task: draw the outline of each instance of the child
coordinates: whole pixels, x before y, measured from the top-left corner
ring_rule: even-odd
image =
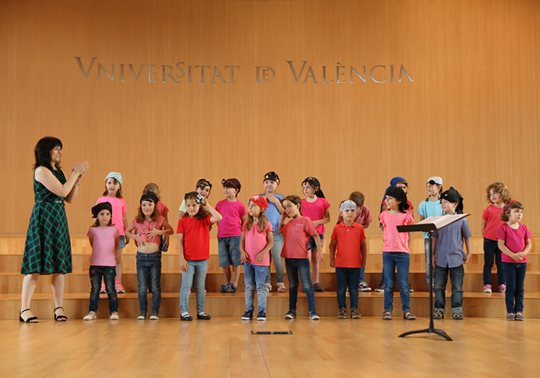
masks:
[[[146,194],[151,192],[155,194],[159,201],[157,204],[158,213],[168,222],[168,216],[169,210],[167,206],[161,202],[161,193],[159,188],[157,184],[153,183],[148,183],[145,187],[142,194]],[[169,237],[170,236],[166,235],[161,238],[160,249],[163,252],[167,252],[169,244]]]
[[[360,319],[361,315],[358,310],[358,284],[361,267],[365,267],[367,248],[363,226],[354,221],[357,214],[358,208],[354,201],[347,200],[340,203],[340,215],[343,220],[334,227],[329,248],[330,252],[330,266],[336,268],[337,288],[337,295],[339,310],[338,319],[347,319],[346,292],[348,286],[350,295],[351,319]]]
[[[386,193],[392,188],[401,188],[407,195],[408,187],[408,183],[404,178],[400,177],[395,177],[390,180],[390,185],[385,192],[385,196],[383,196],[383,200],[381,204],[380,211],[381,212],[388,210],[386,203]],[[377,292],[384,292],[385,290],[384,276],[382,274],[380,283],[377,286],[374,291]],[[407,201],[408,209],[406,209],[406,213],[410,214],[412,217],[414,207],[410,201]],[[414,291],[409,283],[409,292],[414,292]],[[385,230],[381,223],[380,225],[381,229]]]
[[[105,179],[105,191],[102,197],[98,198],[96,205],[105,202],[109,202],[112,207],[112,223],[120,230],[120,242],[115,252],[116,266],[116,273],[115,286],[117,293],[126,293],[121,282],[122,274],[122,265],[121,260],[122,254],[122,250],[129,242],[129,238],[125,236],[125,230],[127,227],[127,209],[125,200],[122,195],[123,177],[121,173],[115,172],[110,172]],[[101,293],[105,293],[105,283],[102,282],[101,287]]]
[[[223,191],[226,199],[221,201],[216,206],[216,211],[221,214],[222,219],[218,224],[218,241],[219,263],[227,281],[227,285],[221,285],[221,293],[232,293],[236,292],[240,275],[242,259],[241,261],[240,242],[242,233],[241,226],[247,219],[247,214],[246,209],[243,203],[237,200],[237,195],[241,189],[241,184],[237,179],[233,178],[228,180],[222,179]],[[231,278],[231,265],[233,266]]]
[[[211,316],[204,312],[205,294],[205,282],[210,251],[210,238],[208,226],[221,220],[221,215],[207,203],[202,195],[196,192],[191,192],[186,194],[184,198],[187,210],[182,219],[179,220],[177,229],[178,237],[178,242],[177,247],[180,260],[180,267],[182,271],[182,284],[180,294],[180,299],[181,321],[189,321],[193,320],[188,311],[189,294],[192,286],[194,286],[196,292],[197,306],[197,319],[206,320],[210,320]]]
[[[308,251],[308,246],[310,237],[314,236],[316,246],[318,253],[318,263],[322,262],[324,258],[322,252],[320,239],[317,231],[310,218],[301,216],[301,199],[297,196],[286,196],[282,201],[284,211],[281,217],[278,228],[278,232],[283,235],[284,240],[283,249],[281,255],[285,260],[289,282],[289,310],[285,316],[285,319],[293,319],[297,317],[296,313],[298,289],[298,275],[299,275],[308,300],[309,316],[311,320],[319,320],[320,318],[316,311],[314,291],[310,275],[310,261]],[[292,218],[286,225],[285,223],[286,218]]]
[[[504,223],[501,218],[504,205],[511,200],[511,196],[508,190],[502,182],[497,182],[490,185],[486,189],[488,202],[492,204],[482,212],[482,220],[481,227],[484,238],[484,256],[483,279],[484,284],[483,293],[492,293],[491,271],[495,259],[499,289],[500,293],[505,293],[506,289],[506,284],[501,259],[501,250],[498,248],[497,235],[499,227]]]
[[[430,177],[426,183],[426,187],[428,195],[428,198],[420,203],[417,212],[420,217],[420,221],[430,217],[443,215],[443,211],[440,198],[443,191],[442,187],[443,181],[441,177]],[[428,267],[429,256],[427,256],[429,239],[428,233],[424,232],[423,234],[425,247],[426,275],[427,282],[429,285],[431,278],[431,273]]]
[[[274,246],[272,248],[272,252],[270,255],[270,262],[273,259],[276,271],[277,291],[279,293],[286,293],[286,288],[284,284],[284,269],[283,260],[281,256],[283,245],[283,235],[278,233],[278,226],[283,212],[283,208],[280,201],[285,197],[281,194],[277,193],[277,189],[280,184],[280,179],[276,172],[271,171],[264,175],[263,182],[265,193],[261,195],[268,201],[268,208],[265,212],[268,220],[271,223],[273,231]],[[266,280],[266,285],[268,293],[272,291],[271,278],[271,268],[269,264]]]
[[[89,270],[92,289],[91,288],[89,313],[82,320],[92,320],[96,319],[99,300],[100,286],[102,279],[104,279],[108,296],[109,304],[109,312],[111,320],[118,320],[118,302],[114,282],[116,274],[116,268],[115,251],[118,247],[120,240],[120,232],[117,227],[114,227],[111,221],[113,208],[109,202],[105,202],[97,205],[92,208],[93,218],[97,218],[95,222],[90,228],[87,234],[92,248],[92,253]]]
[[[162,235],[170,235],[174,232],[172,228],[164,218],[159,213],[157,208],[158,198],[154,193],[150,192],[141,196],[140,201],[140,205],[137,216],[126,230],[126,235],[132,238],[137,242],[138,248],[136,258],[136,262],[138,285],[138,295],[140,310],[137,320],[145,320],[147,313],[147,291],[151,282],[152,289],[152,312],[149,320],[158,320],[161,300],[161,251],[159,246]]]
[[[208,199],[211,192],[212,186],[212,185],[208,180],[204,179],[199,179],[196,185],[196,187],[195,191],[199,194],[206,200]],[[179,209],[178,218],[179,220],[182,219],[186,211],[186,203],[184,199]]]
[[[526,271],[527,255],[530,251],[532,246],[531,241],[531,235],[526,226],[520,223],[523,216],[523,205],[519,202],[514,200],[509,202],[506,206],[500,220],[507,222],[499,228],[497,236],[499,249],[503,252],[502,259],[502,263],[507,283],[506,293],[505,293],[507,312],[507,320],[512,320],[523,321],[524,282]]]
[[[432,239],[433,253],[435,265],[434,278],[435,303],[434,310],[433,319],[443,319],[445,311],[445,290],[449,274],[452,287],[451,302],[453,320],[464,320],[462,307],[463,297],[463,291],[464,265],[469,261],[471,254],[470,240],[471,234],[467,220],[464,218],[432,233]],[[445,215],[463,214],[463,199],[458,191],[451,187],[450,189],[441,194],[441,207]],[[463,249],[463,240],[465,240],[465,244],[467,251],[466,255]]]
[[[330,221],[329,209],[330,205],[325,198],[321,188],[319,180],[313,177],[308,177],[302,182],[303,192],[306,198],[302,200],[301,214],[311,219],[318,232],[320,240],[321,247],[324,242],[324,237],[325,229],[324,225]],[[312,237],[309,242],[308,248],[311,252],[311,261],[313,273],[313,287],[316,292],[324,292],[324,289],[319,282],[319,267],[318,258],[319,252],[323,253],[315,248],[315,241]]]
[[[349,199],[355,203],[358,209],[354,220],[355,223],[362,225],[364,230],[368,228],[372,220],[371,214],[369,208],[364,204],[365,198],[361,192],[355,191],[350,194]],[[358,287],[358,291],[363,292],[368,292],[372,290],[365,281],[365,265],[360,270],[359,280]],[[340,212],[337,224],[343,221],[343,218]]]
[[[273,230],[271,224],[266,218],[265,211],[268,207],[268,202],[264,197],[256,195],[250,199],[248,207],[249,216],[242,229],[242,235],[240,243],[240,247],[244,264],[245,293],[246,299],[246,311],[241,320],[250,320],[253,318],[255,289],[257,290],[258,304],[258,311],[257,320],[262,322],[266,321],[266,313],[267,291],[265,282],[270,261],[269,252],[273,245]]]
[[[397,267],[397,276],[401,299],[402,304],[403,318],[407,320],[415,320],[416,316],[411,312],[409,307],[410,295],[408,283],[409,268],[410,264],[409,249],[409,233],[398,233],[397,226],[410,224],[414,222],[413,216],[405,211],[408,209],[407,197],[404,191],[398,187],[394,187],[387,190],[386,197],[386,205],[388,210],[383,211],[380,216],[380,222],[384,228],[383,271],[383,277],[385,285],[384,296],[384,305],[383,320],[392,320],[393,300],[393,293],[395,280],[394,273]]]

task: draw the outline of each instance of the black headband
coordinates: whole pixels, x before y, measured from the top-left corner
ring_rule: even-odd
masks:
[[[93,215],[93,218],[97,218],[98,214],[103,210],[108,210],[112,217],[112,205],[108,202],[104,202],[94,206],[91,210]]]
[[[152,192],[148,192],[148,193],[143,194],[140,199],[140,203],[141,205],[143,201],[150,201],[154,203],[155,204],[157,204],[159,201],[158,197]]]

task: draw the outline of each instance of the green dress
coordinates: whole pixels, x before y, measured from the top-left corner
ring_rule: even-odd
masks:
[[[21,270],[21,274],[37,273],[42,274],[72,273],[71,244],[64,204],[64,198],[58,196],[47,189],[43,184],[36,181],[34,176],[35,205],[34,205],[27,233],[24,255]],[[58,169],[51,171],[63,186],[67,180],[63,172]]]

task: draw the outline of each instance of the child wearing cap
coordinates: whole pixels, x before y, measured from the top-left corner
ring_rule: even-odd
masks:
[[[246,313],[242,316],[242,320],[250,320],[253,318],[255,289],[257,291],[258,303],[258,309],[257,321],[266,321],[266,309],[267,291],[265,283],[267,273],[270,262],[269,252],[274,243],[273,238],[273,230],[271,224],[266,218],[265,211],[268,207],[268,202],[264,197],[256,195],[249,200],[248,211],[249,215],[247,221],[243,224],[240,245],[244,267]]]
[[[195,289],[197,305],[197,319],[204,320],[211,320],[210,315],[204,312],[205,296],[205,282],[210,252],[210,241],[209,226],[221,220],[221,215],[205,201],[205,198],[197,192],[190,192],[185,195],[184,199],[186,203],[186,212],[181,220],[179,220],[177,230],[177,245],[180,263],[180,267],[182,271],[182,284],[180,292],[180,308],[182,321],[192,321],[193,319],[189,314],[189,294],[192,287]]]
[[[349,199],[355,203],[358,209],[355,217],[353,221],[363,226],[364,230],[367,229],[372,221],[371,213],[368,207],[364,204],[365,196],[360,191],[355,191],[350,194]],[[365,282],[365,266],[360,269],[358,288],[358,292],[367,292],[371,291],[371,287]],[[341,223],[343,221],[343,217],[339,214],[337,224]]]
[[[212,184],[207,180],[203,178],[197,181],[195,191],[199,194],[206,200],[208,199],[211,192],[212,186]],[[182,218],[186,212],[186,204],[185,200],[183,200],[180,207],[179,206],[178,216],[178,220],[182,219]]]
[[[282,255],[285,259],[289,284],[289,310],[285,316],[286,319],[292,319],[296,318],[297,301],[299,280],[299,276],[306,294],[308,303],[309,314],[310,320],[319,320],[320,318],[316,311],[314,291],[311,279],[310,270],[310,259],[308,248],[310,237],[314,237],[318,253],[318,263],[322,262],[324,258],[322,252],[320,239],[313,223],[309,218],[301,215],[301,208],[302,204],[301,200],[298,196],[293,195],[285,197],[282,201],[282,205],[284,209],[278,228],[278,232],[283,235],[284,242]],[[289,222],[285,223],[286,218],[292,218]]]
[[[138,285],[138,297],[140,309],[138,320],[145,320],[147,315],[147,292],[150,284],[152,287],[152,312],[149,320],[158,320],[161,300],[161,252],[160,248],[161,236],[166,235],[172,235],[174,232],[172,228],[164,218],[159,213],[157,205],[159,200],[154,193],[151,192],[141,195],[140,201],[140,205],[137,216],[126,230],[126,235],[134,239],[137,243],[138,247],[136,257],[136,262]]]
[[[445,311],[445,289],[449,275],[452,288],[451,301],[451,306],[453,319],[458,320],[464,319],[462,307],[463,297],[463,290],[464,266],[469,260],[471,255],[470,242],[471,234],[467,220],[463,218],[439,230],[435,230],[432,234],[433,255],[435,264],[434,282],[435,301],[433,319],[443,319]],[[452,187],[441,194],[441,207],[445,215],[463,214],[463,199],[458,191]],[[466,254],[463,248],[464,240],[467,252]]]
[[[268,220],[272,225],[274,242],[270,256],[270,262],[273,258],[276,272],[277,290],[278,293],[286,293],[286,288],[284,284],[284,263],[281,254],[283,247],[283,235],[278,233],[278,227],[283,211],[281,200],[285,197],[281,194],[277,193],[277,189],[280,184],[280,179],[276,172],[270,171],[263,176],[263,183],[265,191],[262,195],[268,202],[268,208],[265,212]],[[268,293],[272,291],[271,278],[271,267],[269,266],[266,279],[266,285]]]
[[[419,204],[417,213],[420,217],[420,221],[430,217],[443,215],[443,211],[441,207],[441,202],[440,198],[443,191],[442,187],[443,185],[443,181],[441,177],[434,176],[429,178],[426,183],[426,188],[428,196],[426,199]],[[426,279],[429,284],[430,281],[431,273],[428,268],[428,255],[427,257],[429,238],[428,233],[424,232],[423,234],[424,240],[426,259]]]
[[[87,233],[92,250],[89,270],[91,285],[89,312],[82,320],[95,320],[97,317],[98,303],[99,305],[100,283],[104,280],[108,296],[110,320],[118,320],[118,305],[117,294],[114,283],[116,274],[116,268],[115,251],[118,247],[120,240],[120,232],[117,227],[113,226],[111,219],[113,210],[110,202],[104,202],[97,205],[92,208],[92,215],[96,220]]]
[[[348,287],[350,296],[351,319],[360,319],[361,315],[358,310],[358,284],[361,268],[365,267],[367,250],[366,239],[363,226],[355,222],[355,217],[358,210],[357,205],[352,200],[345,200],[340,205],[340,215],[344,221],[334,226],[329,247],[330,253],[330,266],[336,268],[337,288],[337,297],[339,310],[338,319],[347,319],[346,292]]]
[[[127,219],[127,209],[125,200],[122,195],[123,179],[123,174],[116,172],[110,172],[105,179],[105,190],[102,197],[98,198],[96,205],[105,202],[109,202],[112,207],[112,223],[120,230],[120,242],[115,252],[116,266],[116,272],[115,285],[117,293],[125,293],[125,291],[121,281],[122,275],[122,265],[121,260],[122,254],[122,250],[129,242],[129,238],[125,236],[125,230],[128,224]],[[102,283],[100,292],[105,294],[105,284]]]
[[[408,278],[410,262],[409,249],[410,238],[408,233],[399,233],[396,226],[404,225],[408,225],[414,222],[411,214],[407,213],[409,207],[406,194],[400,187],[392,187],[386,191],[386,206],[388,210],[383,211],[380,216],[380,222],[384,229],[383,263],[384,295],[384,305],[383,320],[392,320],[393,300],[393,296],[395,280],[394,275],[397,268],[397,276],[402,305],[403,318],[407,320],[415,320],[416,317],[409,307],[410,297]]]
[[[240,182],[235,177],[227,180],[223,179],[222,182],[225,199],[217,203],[216,210],[222,217],[218,224],[218,242],[219,264],[224,274],[227,284],[221,286],[220,292],[225,293],[232,293],[236,292],[241,270],[241,262],[240,241],[242,233],[241,226],[247,219],[247,212],[244,204],[237,199],[237,195],[241,188]],[[231,266],[233,267],[231,275]]]

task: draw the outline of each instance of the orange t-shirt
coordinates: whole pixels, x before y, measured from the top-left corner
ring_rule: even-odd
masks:
[[[493,205],[489,205],[483,212],[482,215],[482,219],[486,221],[486,225],[484,231],[484,238],[492,240],[497,240],[497,234],[499,229],[501,225],[505,223],[505,222],[501,220],[502,210],[503,212],[504,207],[499,208]]]

